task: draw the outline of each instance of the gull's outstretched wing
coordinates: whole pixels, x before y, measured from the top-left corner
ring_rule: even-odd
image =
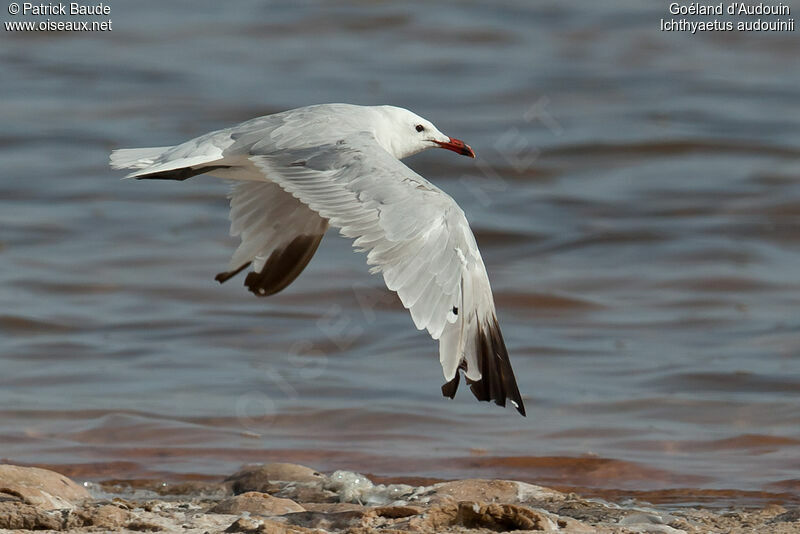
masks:
[[[363,133],[331,144],[291,150],[250,147],[250,160],[268,178],[354,241],[355,248],[365,251],[373,272],[382,272],[387,287],[397,293],[419,329],[425,329],[440,342],[440,360],[447,382],[442,389],[445,396],[454,397],[462,368],[473,392],[478,399],[504,405],[508,398],[524,416],[524,408],[497,320],[489,280],[476,242],[463,212],[451,197],[410,169],[379,146],[371,134]]]
[[[273,182],[261,182],[246,181],[235,183],[230,195],[231,203],[230,217],[231,221],[230,235],[241,237],[241,243],[231,258],[227,272],[220,273],[215,277],[221,284],[252,264],[252,270],[245,279],[245,284],[256,296],[267,296],[279,292],[291,283],[303,270],[314,254],[328,226],[328,222]]]

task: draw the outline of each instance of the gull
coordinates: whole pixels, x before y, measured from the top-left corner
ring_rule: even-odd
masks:
[[[507,400],[524,416],[525,410],[496,316],[494,301],[485,266],[464,212],[449,195],[399,161],[429,148],[439,147],[474,158],[474,151],[462,141],[443,134],[431,123],[408,110],[391,106],[360,106],[348,104],[320,104],[255,118],[230,128],[211,132],[174,146],[114,150],[109,158],[112,169],[134,169],[126,178],[182,181],[204,173],[235,182],[230,197],[231,235],[242,238],[225,271],[215,277],[221,284],[249,267],[244,284],[254,294],[262,297],[277,293],[293,282],[309,262],[330,225],[352,241],[356,251],[364,252],[372,273],[381,273],[388,289],[397,293],[418,330],[426,329],[432,338],[439,341],[439,357],[446,383],[442,387],[443,396],[454,398],[462,372],[475,398],[505,406]]]

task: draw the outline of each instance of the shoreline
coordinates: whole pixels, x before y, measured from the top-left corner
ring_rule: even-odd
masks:
[[[800,506],[800,480],[793,485],[770,490],[725,488],[708,488],[685,486],[654,488],[633,488],[597,486],[562,483],[555,483],[551,480],[541,481],[537,478],[522,474],[512,480],[543,486],[562,493],[575,493],[587,498],[601,499],[611,502],[635,500],[666,508],[683,508],[695,506],[716,509],[757,509],[774,504],[791,507]],[[196,483],[222,484],[227,477],[223,475],[207,473],[185,473],[157,470],[143,471],[139,463],[122,460],[100,463],[62,464],[36,463],[14,463],[14,465],[47,469],[57,472],[73,479],[104,487],[128,488],[132,490],[145,490],[158,492],[163,484],[179,486]],[[386,484],[403,484],[415,486],[430,485],[466,479],[488,479],[490,474],[462,477],[389,475],[366,469],[361,471],[375,483]],[[268,465],[269,462],[248,462],[244,465]],[[349,465],[338,470],[346,470],[359,467]],[[9,463],[7,459],[0,458],[0,464]],[[501,476],[491,478],[508,479]]]
[[[440,532],[465,533],[517,531],[623,533],[662,532],[670,533],[749,532],[800,533],[800,509],[796,495],[783,502],[725,505],[719,497],[732,495],[726,489],[714,493],[718,505],[697,502],[695,506],[677,506],[672,502],[655,503],[633,498],[630,491],[602,497],[511,480],[468,479],[444,481],[435,478],[387,477],[344,471],[325,473],[297,464],[273,463],[247,466],[225,478],[197,475],[128,479],[107,478],[98,482],[83,482],[75,467],[58,472],[37,467],[0,465],[0,529],[37,529],[80,533],[100,530],[168,532],[341,533],[358,534],[416,532],[422,534]],[[698,494],[669,490],[673,497]]]

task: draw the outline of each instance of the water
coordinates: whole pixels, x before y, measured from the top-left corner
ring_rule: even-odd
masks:
[[[86,478],[228,474],[244,462],[280,460],[393,475],[438,477],[503,476],[562,486],[643,491],[682,488],[800,493],[800,270],[800,62],[798,34],[690,34],[658,32],[667,4],[618,1],[594,5],[578,2],[458,2],[364,5],[356,2],[275,4],[112,2],[113,32],[76,34],[3,33],[0,54],[0,162],[0,458],[61,467]],[[237,242],[227,236],[226,184],[204,176],[184,183],[124,182],[106,166],[111,148],[166,145],[273,111],[327,101],[407,106],[474,147],[478,161],[432,150],[407,162],[457,198],[472,222],[494,287],[499,316],[529,416],[475,401],[464,388],[453,402],[441,397],[437,349],[343,239],[330,232],[306,272],[283,294],[256,299],[236,279],[219,286],[212,277],[224,269]]]

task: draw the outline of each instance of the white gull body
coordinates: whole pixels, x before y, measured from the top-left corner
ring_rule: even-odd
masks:
[[[245,285],[258,297],[274,294],[288,286],[308,264],[329,225],[335,227],[360,251],[365,251],[373,272],[381,272],[387,287],[398,294],[418,329],[426,329],[439,344],[440,361],[446,382],[442,389],[444,396],[454,397],[462,370],[476,398],[504,405],[508,399],[523,416],[525,411],[496,317],[493,298],[484,263],[464,213],[450,196],[399,161],[430,147],[443,147],[474,158],[470,147],[441,133],[433,124],[407,110],[390,106],[365,107],[346,104],[321,104],[256,118],[227,129],[212,132],[175,146],[116,150],[110,155],[113,169],[133,169],[128,178],[181,180],[207,173],[236,182],[230,196],[231,234],[242,239],[226,270],[215,278],[222,283],[250,266]]]

